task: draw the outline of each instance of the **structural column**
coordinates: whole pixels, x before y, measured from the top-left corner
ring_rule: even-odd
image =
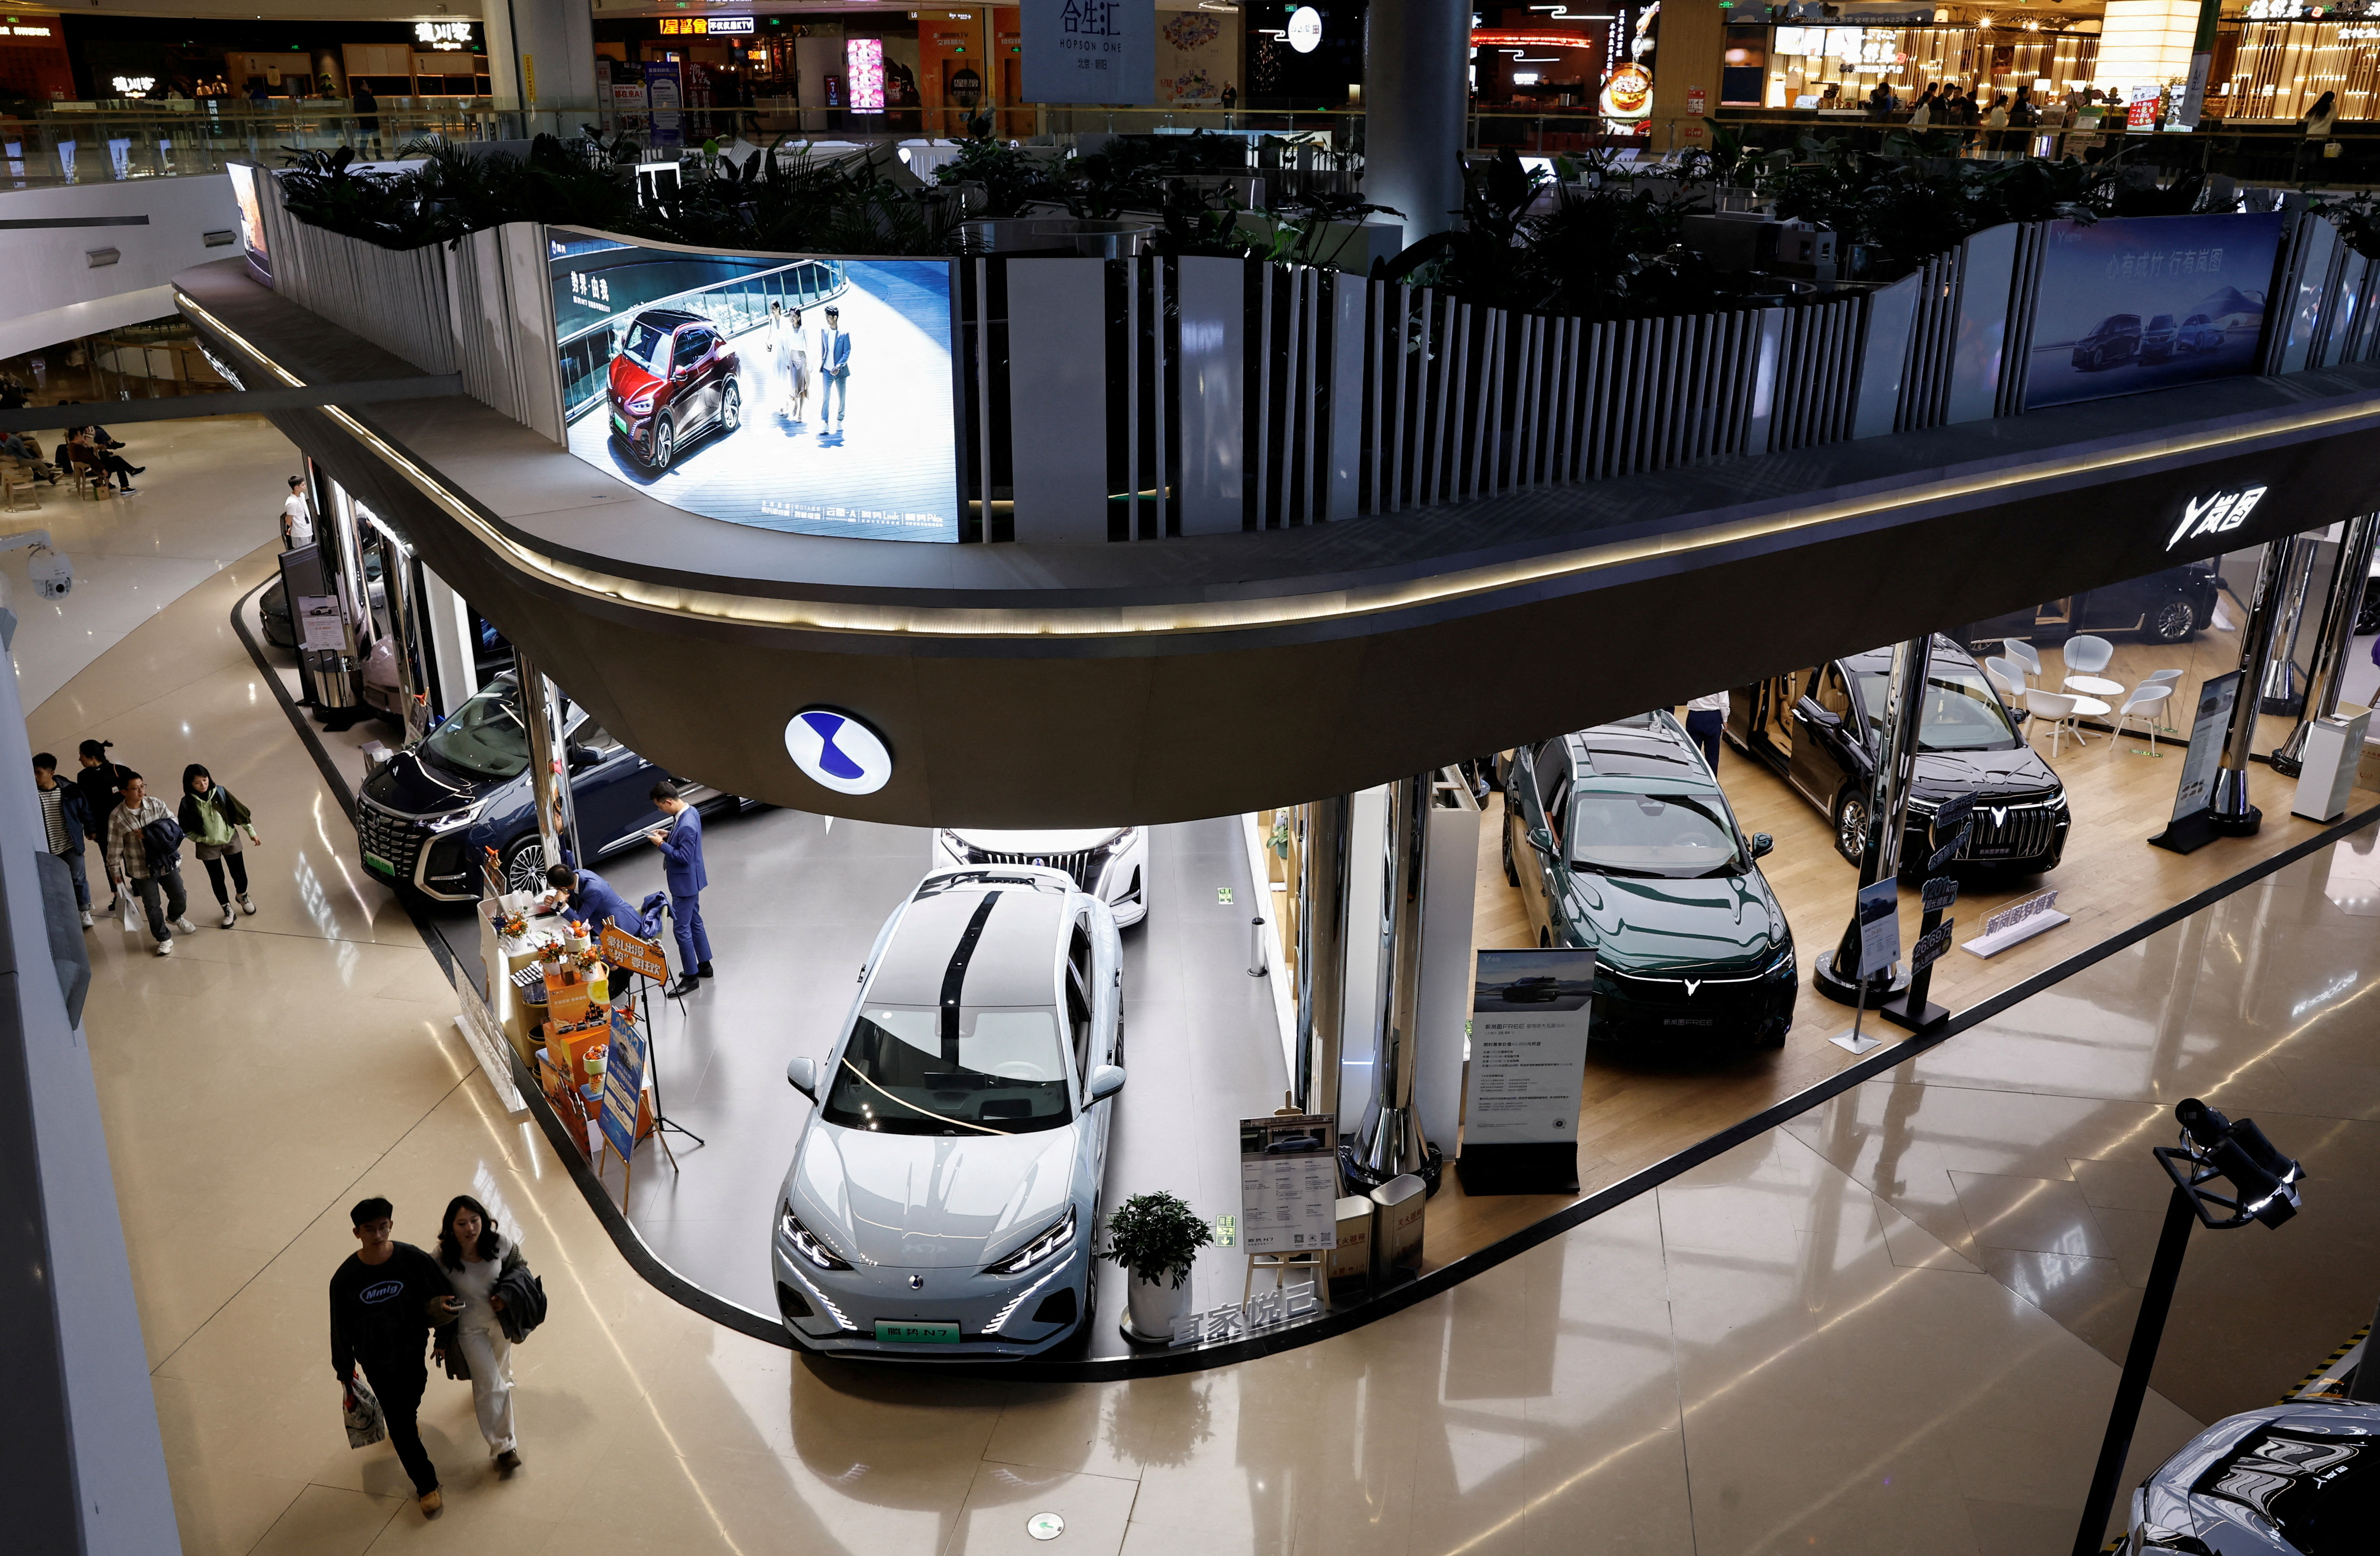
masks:
[[[497,112],[573,110],[596,111],[590,0],[488,0],[483,9],[492,103]]]
[[[1365,140],[1364,197],[1368,202],[1390,207],[1402,215],[1404,242],[1451,228],[1462,202],[1461,153],[1463,145],[1472,6],[1464,0],[1374,0],[1366,14],[1364,65]]]
[[[2277,772],[2294,777],[2302,771],[2302,751],[2308,733],[2317,722],[2336,714],[2341,696],[2345,669],[2368,576],[2375,535],[2380,533],[2380,515],[2365,514],[2348,520],[2341,529],[2341,541],[2317,634],[2308,676],[2308,690],[2297,724],[2287,741],[2272,753],[2271,763]]]
[[[2233,705],[2220,766],[2215,777],[2208,825],[2220,835],[2250,835],[2260,830],[2261,811],[2249,801],[2249,767],[2261,704],[2260,687],[2271,652],[2296,552],[2295,538],[2286,538],[2267,543],[2247,621],[2240,634],[2240,682]]]
[[[1360,1188],[1371,1188],[1404,1173],[1419,1174],[1435,1190],[1443,1155],[1428,1143],[1414,1100],[1428,812],[1433,775],[1423,773],[1388,784],[1382,898],[1378,925],[1380,945],[1372,1094],[1354,1139],[1341,1153],[1346,1179]]]
[[[2274,629],[2274,649],[2264,667],[2259,691],[2260,710],[2266,714],[2296,715],[2303,709],[2305,687],[2300,680],[2294,654],[2320,541],[2315,535],[2301,535],[2271,542],[2289,551],[2289,565],[2277,598],[2278,610]]]
[[[1353,806],[1351,796],[1339,796],[1300,806],[1297,818],[1301,832],[1296,960],[1296,1047],[1298,1072],[1293,1078],[1297,1104],[1311,1113],[1337,1113],[1344,1008],[1345,954],[1349,903],[1348,850]]]
[[[1866,832],[1863,843],[1859,881],[1862,889],[1897,876],[1930,670],[1931,635],[1896,644],[1887,689],[1882,751],[1868,787]],[[1814,984],[1820,992],[1843,1003],[1861,1003],[1856,971],[1861,954],[1860,927],[1855,905],[1847,928],[1832,956],[1820,961],[1814,970]],[[1900,985],[1897,967],[1868,979],[1868,1004]]]

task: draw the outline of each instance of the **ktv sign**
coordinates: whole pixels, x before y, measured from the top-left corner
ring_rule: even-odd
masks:
[[[2253,486],[2236,492],[2222,492],[2187,503],[2182,517],[2169,539],[2166,549],[2169,552],[2185,540],[2238,529],[2266,492],[2264,486]]]

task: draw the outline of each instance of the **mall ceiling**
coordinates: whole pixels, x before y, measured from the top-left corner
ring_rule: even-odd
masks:
[[[812,811],[909,824],[1029,825],[1185,820],[1304,800],[1603,721],[1815,661],[2152,572],[2380,506],[2380,368],[2347,368],[2282,379],[2240,379],[2008,419],[1305,529],[1122,544],[927,545],[779,535],[698,518],[639,495],[591,491],[586,466],[473,400],[427,400],[273,418],[623,739],[659,763],[725,790]],[[403,365],[217,265],[178,283],[252,345],[308,364],[308,378],[388,376]],[[797,772],[784,745],[793,714],[821,704],[856,714],[882,733],[894,759],[890,783],[864,797],[832,794]],[[2265,488],[2235,529],[2193,534],[2212,498]]]

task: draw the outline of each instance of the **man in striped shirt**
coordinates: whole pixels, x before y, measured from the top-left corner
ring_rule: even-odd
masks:
[[[44,751],[33,757],[34,773],[49,852],[66,861],[74,884],[82,927],[91,928],[93,920],[84,857],[85,838],[91,826],[87,805],[79,788],[57,782],[55,756]]]

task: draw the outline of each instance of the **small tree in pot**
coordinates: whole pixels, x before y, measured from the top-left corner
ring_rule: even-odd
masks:
[[[1174,1318],[1187,1307],[1191,1294],[1188,1280],[1197,1251],[1214,1241],[1211,1230],[1183,1199],[1163,1190],[1127,1197],[1108,1218],[1109,1246],[1100,1257],[1117,1263],[1130,1272],[1127,1332],[1152,1341],[1169,1340]]]

